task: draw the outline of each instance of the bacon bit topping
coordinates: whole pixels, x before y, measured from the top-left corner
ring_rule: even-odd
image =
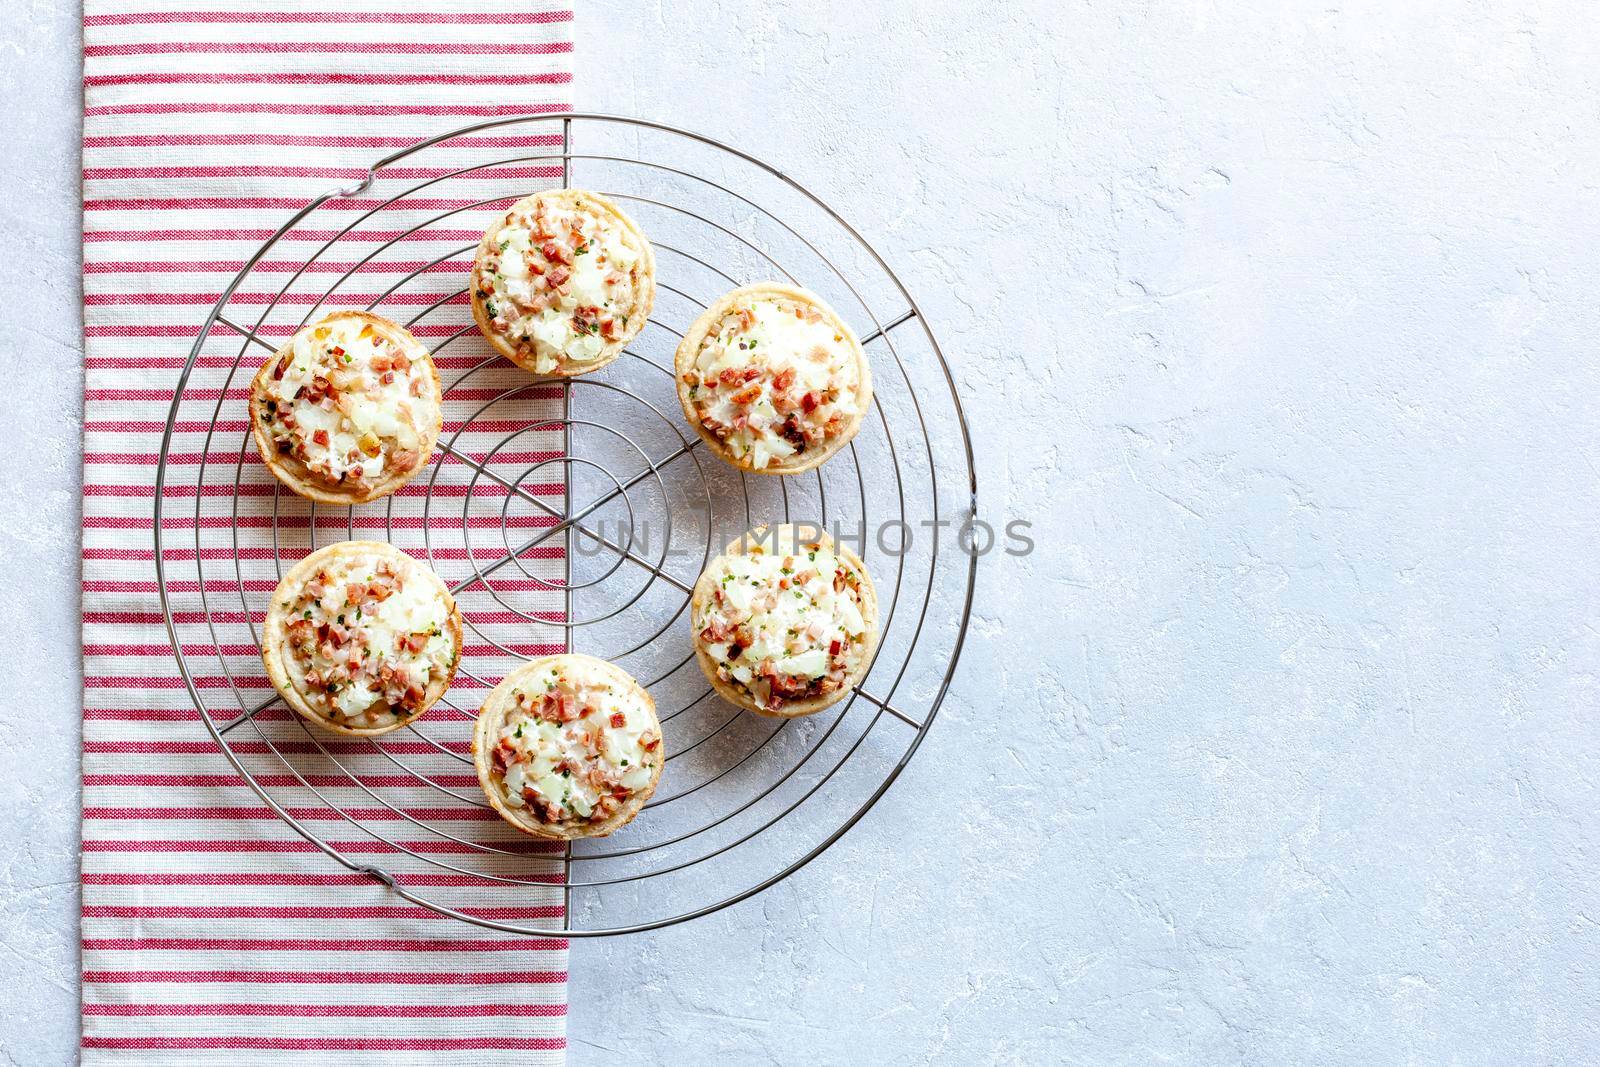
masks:
[[[814,308],[779,296],[754,296],[750,303],[733,307],[708,333],[688,372],[695,375],[689,400],[704,429],[726,442],[733,455],[757,469],[798,456],[840,434],[856,414],[862,371],[854,347],[843,344],[843,334],[828,328],[825,316]]]
[[[435,608],[405,600],[396,615],[387,613],[379,606],[410,588],[386,559],[374,565],[364,561],[340,560],[317,572],[301,589],[290,610],[295,620],[286,626],[292,660],[300,667],[304,697],[333,723],[362,727],[386,725],[420,711],[432,681],[449,677],[457,653],[453,636],[439,645],[430,644],[431,637],[446,634],[443,604]],[[429,631],[398,634],[391,646],[387,636],[398,619],[413,624],[421,611],[425,619],[430,610],[438,620]],[[426,597],[431,591],[425,583],[415,587]]]
[[[637,791],[651,785],[655,760],[649,754],[660,746],[659,734],[652,728],[633,725],[648,721],[649,715],[629,716],[637,690],[605,674],[570,673],[567,667],[557,666],[536,671],[512,692],[512,703],[500,725],[494,760],[508,804],[526,809],[531,818],[544,823],[577,824],[602,821],[614,815]]]
[[[423,437],[429,430],[436,411],[415,405],[412,400],[425,398],[434,378],[431,374],[412,374],[413,361],[370,323],[335,317],[330,323],[301,330],[272,366],[270,375],[256,382],[266,429],[276,453],[296,459],[311,479],[331,488],[367,489],[367,461],[382,458],[386,452],[419,452]],[[400,427],[381,434],[373,428],[371,412],[384,410],[399,417],[389,422]],[[332,425],[326,415],[309,416],[311,407],[333,415]]]
[[[518,350],[518,360],[539,373],[548,373],[569,362],[579,364],[596,361],[627,337],[634,306],[644,289],[646,259],[632,234],[602,208],[560,200],[535,199],[515,205],[486,239],[476,262],[477,298],[488,317],[490,331],[503,337]]]
[[[747,546],[749,551],[721,557],[708,572],[719,595],[697,605],[694,615],[700,653],[708,657],[718,679],[749,694],[758,705],[775,711],[788,702],[810,699],[839,691],[864,653],[869,636],[864,611],[861,576],[822,542],[802,543],[792,540],[794,527],[782,527],[769,537],[779,538],[778,548],[769,540]]]

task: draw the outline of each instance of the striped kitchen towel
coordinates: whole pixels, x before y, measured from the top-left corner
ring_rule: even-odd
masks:
[[[362,866],[469,917],[557,932],[563,927],[561,858],[503,828],[483,806],[464,746],[476,701],[514,658],[562,647],[561,539],[511,555],[550,521],[549,511],[508,499],[504,479],[561,506],[559,394],[488,355],[461,295],[471,245],[503,199],[557,182],[560,122],[507,125],[431,148],[386,170],[370,189],[334,199],[286,232],[242,281],[181,388],[179,377],[198,327],[226,283],[287,218],[319,193],[359,184],[373,160],[429,136],[496,117],[557,112],[569,107],[571,11],[564,0],[88,0],[85,5],[84,237],[86,378],[83,549],[83,1061],[127,1064],[275,1062],[468,1063],[505,1051],[525,1065],[565,1060],[566,941],[471,925],[410,903]],[[338,741],[305,729],[269,699],[254,634],[280,569],[312,547],[351,536],[387,539],[430,560],[448,581],[507,562],[459,598],[470,627],[453,703],[380,744]],[[315,508],[278,490],[248,442],[243,388],[268,351],[313,312],[372,305],[440,349],[447,428],[458,449],[392,499],[354,509]],[[220,720],[267,705],[228,735],[235,756],[268,795],[250,790],[201,722],[163,621],[163,589],[197,698]],[[154,507],[162,454],[161,578],[157,581]],[[423,187],[392,207],[382,201],[411,186]],[[505,477],[484,477],[458,455]]]

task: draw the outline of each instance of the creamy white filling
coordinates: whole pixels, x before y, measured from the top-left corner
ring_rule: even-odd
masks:
[[[371,366],[375,358],[389,359],[401,351],[368,323],[349,318],[300,330],[294,337],[283,375],[275,380],[268,375],[264,397],[275,402],[277,413],[291,412],[298,427],[292,433],[303,440],[306,466],[336,481],[350,473],[371,482],[380,479],[394,453],[401,450],[421,451],[423,436],[415,406],[436,404],[433,376],[423,361],[412,362],[406,371],[393,371],[393,381],[385,384],[382,373]],[[318,376],[338,387],[338,399],[314,402],[299,392],[309,389]],[[275,436],[285,431],[276,417],[266,423]],[[412,396],[412,380],[421,378],[420,397]],[[326,432],[327,444],[316,442],[316,430]]]
[[[449,612],[434,588],[418,574],[408,573],[409,566],[395,566],[400,588],[368,612],[360,609],[364,598],[349,599],[348,586],[368,583],[377,576],[374,560],[342,561],[326,570],[328,577],[322,597],[317,601],[310,621],[336,623],[364,639],[372,654],[363,660],[369,672],[340,686],[336,693],[326,694],[337,721],[363,717],[370,721],[346,725],[376,725],[376,718],[388,712],[386,707],[367,713],[383,699],[375,677],[378,668],[387,665],[408,682],[426,690],[435,672],[447,673],[457,653],[453,634],[447,627]],[[427,641],[420,653],[400,650],[399,639],[414,634],[427,634]],[[331,662],[317,654],[312,657],[311,666],[321,672],[346,660],[343,651]]]
[[[849,567],[828,547],[809,548],[791,545],[792,553],[780,546],[778,551],[727,555],[714,564],[712,575],[723,595],[720,604],[714,597],[702,616],[694,621],[698,632],[709,626],[743,627],[747,641],[737,657],[731,657],[732,641],[709,643],[704,650],[734,678],[764,701],[771,687],[759,672],[761,664],[769,659],[777,673],[812,681],[828,674],[835,641],[848,662],[860,653],[855,640],[868,630],[859,605],[859,593],[847,583],[841,591],[833,588],[837,570]]]
[[[756,470],[796,454],[796,446],[780,434],[788,414],[775,407],[773,382],[783,371],[793,371],[794,382],[785,392],[793,396],[837,390],[837,399],[823,402],[801,417],[823,423],[831,416],[852,417],[858,413],[859,369],[851,345],[825,316],[815,321],[795,315],[795,304],[788,300],[758,299],[745,306],[752,320],[747,326],[735,311],[702,344],[693,364],[700,382],[691,394],[704,416],[727,428],[719,433],[737,457],[748,457]],[[749,383],[723,384],[720,379],[725,371],[741,372],[754,365],[763,368],[763,373]],[[733,398],[752,386],[760,387],[756,398],[738,403]]]
[[[518,705],[507,714],[499,739],[516,754],[504,773],[506,800],[512,807],[526,807],[524,792],[528,789],[563,812],[585,819],[591,815],[603,795],[587,774],[589,767],[597,765],[605,776],[632,793],[649,784],[659,752],[646,749],[645,744],[656,737],[651,713],[639,704],[634,690],[607,677],[574,677],[571,665],[556,665],[539,672],[518,689]],[[583,714],[569,723],[550,722],[534,714],[543,697],[564,694],[573,699]],[[613,715],[623,716],[623,726],[612,726]]]
[[[550,269],[533,234],[533,218],[519,213],[504,222],[492,239],[499,249],[498,266],[492,274],[496,291],[486,298],[512,340],[532,343],[538,373],[552,372],[562,362],[581,364],[597,360],[609,342],[595,329],[579,329],[573,314],[579,307],[595,307],[627,329],[626,319],[637,300],[632,270],[641,256],[629,243],[626,232],[612,219],[586,210],[554,207],[546,210],[546,227],[570,253],[569,277],[559,289],[549,286]],[[582,234],[581,253],[570,246],[569,233],[575,228]],[[528,260],[530,252],[544,269],[544,274],[530,270]],[[536,310],[535,303],[547,305]]]

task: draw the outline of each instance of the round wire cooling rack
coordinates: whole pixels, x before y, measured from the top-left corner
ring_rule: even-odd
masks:
[[[767,889],[817,857],[867,813],[910,761],[944,701],[967,631],[978,557],[953,529],[976,520],[976,484],[966,420],[946,361],[910,293],[861,235],[818,197],[762,160],[707,137],[654,122],[599,114],[555,113],[486,121],[423,141],[350,173],[353,184],[312,197],[248,257],[209,311],[179,375],[155,479],[155,559],[163,611],[185,687],[219,749],[273,817],[349,871],[434,914],[521,936],[597,936],[648,930],[708,914]],[[380,536],[431,563],[455,593],[468,629],[456,682],[444,700],[407,728],[377,739],[340,740],[311,728],[276,700],[259,661],[259,623],[283,569],[322,543]],[[874,368],[875,405],[854,443],[817,471],[792,478],[746,477],[707,454],[678,411],[670,353],[695,316],[729,287],[767,279],[791,280],[819,292],[855,326]],[[429,468],[395,496],[350,509],[319,507],[282,490],[261,465],[250,440],[245,391],[260,362],[316,315],[361,306],[399,321],[430,346],[444,381],[445,429]],[[880,592],[880,642],[872,669],[846,700],[807,720],[764,720],[716,698],[693,662],[686,608],[699,569],[740,531],[767,522],[813,522],[858,548]],[[515,662],[568,649],[617,661],[656,697],[669,757],[659,790],[641,816],[610,838],[561,847],[524,838],[498,820],[478,789],[467,743],[478,702]],[[602,191],[636,218],[656,248],[658,297],[648,325],[622,358],[595,374],[567,380],[536,379],[495,355],[478,334],[467,303],[467,271],[481,231],[515,198],[558,183]],[[292,835],[262,850],[294,851]]]

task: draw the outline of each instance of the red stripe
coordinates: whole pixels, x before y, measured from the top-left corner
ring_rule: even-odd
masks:
[[[233,209],[291,211],[302,209],[310,201],[310,197],[193,197],[189,198],[145,198],[84,200],[85,210],[128,210],[139,211],[162,210]],[[401,201],[393,201],[359,198],[335,198],[323,204],[321,210],[367,212],[384,208],[444,211],[473,207],[487,209],[499,204],[508,204],[517,198],[508,195],[491,201],[465,198],[412,198]]]
[[[175,397],[172,389],[90,389],[85,391],[86,400],[153,401],[168,403]],[[187,401],[210,401],[220,399],[240,400],[249,398],[249,390],[240,388],[224,391],[216,389],[186,388],[182,397]],[[447,391],[447,398],[454,400],[480,401],[498,399],[509,390],[497,388],[459,388]],[[517,399],[554,399],[561,394],[558,386],[536,386],[518,394]],[[539,420],[532,420],[529,425],[537,425]]]
[[[170,788],[225,787],[242,787],[245,783],[237,774],[85,774],[81,776],[84,786],[111,787],[166,787]],[[306,774],[305,781],[315,788],[345,788],[363,786],[374,788],[414,788],[421,784],[420,776],[407,774],[360,775],[355,782],[349,776],[329,774]],[[471,788],[480,784],[475,774],[435,774],[428,777],[431,782],[445,788]],[[292,775],[259,774],[254,777],[257,784],[267,788],[294,788],[302,783]]]
[[[352,873],[317,874],[286,872],[84,872],[81,879],[85,885],[236,886],[377,886],[369,875]],[[408,873],[402,878],[407,886],[482,887],[485,881],[479,876],[456,874]],[[564,882],[560,873],[544,874],[524,872],[519,877],[558,886]]]
[[[84,741],[85,753],[130,754],[208,754],[216,751],[216,744],[210,740],[121,740],[117,741]],[[392,741],[385,739],[382,743],[383,748],[393,753],[413,755],[435,753],[439,750],[426,741]],[[321,743],[328,751],[337,755],[373,754],[374,750],[367,742],[328,740]],[[312,754],[322,751],[310,741],[280,741],[275,744],[278,751],[293,754]],[[273,751],[262,741],[236,741],[230,747],[237,753],[252,755],[268,755]],[[462,752],[470,751],[467,741],[443,742],[444,747]]]
[[[200,550],[199,557],[205,560],[232,560],[236,557],[242,560],[265,560],[281,557],[285,563],[302,557],[299,553],[285,548],[277,552],[270,548],[242,546],[236,554],[232,548],[213,547]],[[84,558],[131,561],[150,561],[154,559],[154,550],[131,548],[91,548],[84,549]],[[538,545],[520,554],[525,558],[560,558],[562,551],[560,546]],[[163,559],[169,561],[194,561],[197,554],[193,548],[171,548],[163,550]],[[432,552],[433,558],[443,560],[465,560],[468,550],[461,548],[435,547]],[[483,560],[498,560],[509,555],[504,549],[489,547],[472,548],[472,558]]]
[[[363,273],[457,273],[470,262],[470,258],[457,261],[444,260],[436,263],[428,260],[396,261],[339,262],[319,261],[309,263],[290,261],[261,260],[251,268],[252,273]],[[236,273],[246,265],[243,260],[227,261],[101,261],[84,263],[84,273],[89,274],[137,273],[142,274]],[[364,174],[365,170],[351,169],[353,174]]]
[[[185,688],[185,682],[178,677],[131,675],[87,675],[82,683],[86,689],[110,689],[114,690],[139,689],[158,691],[178,691]],[[263,676],[248,676],[228,677],[217,675],[198,675],[191,678],[195,689],[203,691],[241,690],[250,691],[262,691],[270,688],[270,681]],[[489,688],[498,683],[499,678],[489,677],[481,680],[473,677],[459,676],[454,683],[461,688]],[[482,622],[477,616],[469,612],[467,616],[469,622]]]
[[[85,707],[82,717],[100,721],[125,721],[129,723],[183,723],[187,721],[198,721],[198,712],[188,709],[137,707]],[[423,723],[442,723],[446,721],[462,721],[457,712],[443,707],[434,707],[421,716]],[[291,721],[291,712],[285,707],[270,707],[255,716],[262,721]],[[566,648],[561,645],[545,645],[543,654],[556,654]]]
[[[244,1016],[350,1018],[418,1018],[561,1017],[567,1013],[565,1004],[507,1003],[465,1004],[422,1004],[375,1005],[234,1003],[213,1004],[129,1003],[105,1004],[84,1003],[83,1014],[93,1016],[144,1017],[157,1016]]]
[[[574,49],[571,41],[531,42],[389,42],[291,41],[262,42],[254,41],[169,41],[85,46],[85,57],[185,54],[285,54],[308,53],[514,55],[544,55],[568,53]]]
[[[539,25],[572,21],[572,11],[491,12],[423,12],[401,11],[379,12],[303,11],[155,11],[84,16],[84,27],[186,23],[312,24],[424,24],[447,25]]]
[[[172,646],[157,644],[104,643],[83,643],[84,656],[170,656],[173,651]],[[248,656],[257,654],[259,648],[252,644],[225,644],[221,646],[201,644],[184,644],[183,649],[185,656],[192,657],[221,654],[227,656]]]
[[[111,292],[85,294],[85,303],[92,306],[208,306],[216,302],[220,292]],[[236,292],[227,299],[230,306],[313,305],[326,301],[327,295],[311,292]],[[446,300],[446,293],[404,292],[381,296],[385,303],[428,306],[445,299],[443,306],[467,303],[467,292],[456,293]],[[377,302],[382,294],[375,293],[339,293],[339,301],[346,305],[364,305]],[[226,366],[226,361],[211,365]]]
[[[417,820],[493,822],[500,817],[493,809],[476,807],[402,807],[398,810],[385,807],[349,807],[341,811],[323,807],[290,807],[284,809],[291,817],[305,821],[343,821],[346,816],[359,820],[384,821],[404,820],[407,816]],[[82,816],[86,820],[159,820],[182,821],[226,820],[276,821],[281,817],[268,807],[181,807],[161,806],[139,807],[84,806]]]
[[[401,516],[361,515],[350,518],[337,515],[324,514],[317,517],[316,529],[422,529],[425,521],[419,516]],[[269,516],[204,516],[197,522],[201,529],[265,529],[273,527],[273,517]],[[85,516],[83,529],[152,529],[151,518],[138,516]],[[540,529],[555,525],[555,518],[542,515],[513,515],[503,521],[509,529]],[[429,530],[461,529],[463,524],[460,516],[429,516],[425,524]],[[502,521],[499,516],[472,516],[465,522],[468,529],[498,529]],[[193,530],[197,524],[194,516],[177,516],[163,520],[162,528],[172,530]],[[284,530],[308,528],[307,516],[279,516],[276,526]]]
[[[474,498],[499,498],[507,495],[511,490],[495,482],[480,482],[474,485],[437,484],[431,487],[414,482],[403,487],[393,495],[400,498],[411,497],[458,498],[470,495]],[[202,486],[168,485],[163,488],[163,497],[169,499],[193,499],[197,494],[203,497],[246,498],[271,497],[277,492],[277,485],[253,483],[227,486],[206,484]],[[87,485],[83,487],[84,496],[142,499],[154,499],[153,485]],[[519,487],[522,491],[539,496],[561,495],[565,487],[558,483],[524,482]],[[463,396],[459,399],[492,399],[500,394],[500,390],[483,390],[489,395],[482,397]],[[462,393],[477,392],[463,389]]]
[[[307,206],[310,197],[201,197],[197,198],[111,198],[84,201],[84,210],[126,210],[141,211],[164,210],[228,209],[295,211]],[[487,209],[495,204],[510,203],[516,197],[508,196],[483,204],[474,199],[411,198],[396,202],[395,210],[444,211],[477,206]],[[388,201],[360,198],[335,198],[322,205],[322,210],[365,212],[390,206]]]
[[[350,148],[408,148],[418,143],[423,137],[360,135],[315,135],[250,132],[228,133],[200,133],[184,131],[167,133],[85,136],[82,140],[83,148],[193,146],[272,146]],[[561,137],[552,133],[502,136],[464,135],[442,141],[435,147],[470,148],[519,148],[553,146],[561,143]],[[257,234],[256,240],[265,240],[275,232],[270,229],[251,231],[192,231],[196,233],[226,234],[234,232]],[[116,239],[140,239],[135,235],[143,231],[124,231],[124,236]],[[94,240],[114,239],[96,234]],[[352,239],[360,235],[350,234],[344,239]],[[333,231],[327,231],[327,237],[333,237]]]
[[[122,434],[162,433],[166,425],[159,421],[117,420],[86,420],[84,428],[89,432],[106,432]],[[174,425],[175,432],[201,434],[215,430],[219,433],[240,433],[249,428],[244,420],[220,420],[215,423],[199,421],[178,420]],[[522,419],[518,420],[474,420],[472,430],[486,433],[507,434],[552,421],[547,419]],[[446,420],[443,427],[444,432],[451,433],[466,428],[465,422]]]
[[[200,114],[263,114],[301,116],[450,116],[513,117],[558,113],[566,109],[562,104],[535,105],[507,104],[357,104],[353,105],[284,103],[144,103],[85,107],[85,116]]]
[[[194,625],[214,622],[219,624],[253,622],[258,624],[264,621],[264,612],[252,611],[247,619],[242,611],[212,611],[208,614],[198,611],[173,611],[173,621],[179,625]],[[83,622],[113,624],[162,624],[163,616],[156,612],[87,612],[83,612]],[[515,622],[521,618],[508,612],[473,612],[472,619],[483,624]],[[533,614],[542,621],[563,622],[562,612],[542,612]]]
[[[389,952],[401,951],[422,952],[487,952],[555,950],[565,948],[565,939],[517,937],[512,938],[454,940],[446,938],[415,939],[350,937],[326,939],[286,938],[82,938],[82,948],[116,951],[241,951],[326,952],[342,953],[350,951]]]
[[[85,167],[82,177],[86,180],[226,178],[261,177],[359,179],[367,175],[369,169],[362,167],[338,167],[249,165],[106,167]],[[459,173],[458,167],[393,167],[381,170],[380,177],[398,179],[426,179],[454,175],[460,179],[537,178],[560,177],[560,166],[495,166]]]
[[[246,241],[257,243],[270,239],[275,231],[268,229],[163,229],[159,230],[89,230],[84,233],[84,239],[91,242]],[[353,242],[384,242],[398,239],[408,231],[396,230],[353,230],[343,235],[337,230],[291,229],[281,236],[280,241],[324,242],[335,239]],[[482,237],[482,231],[459,229],[414,230],[410,237],[419,240],[449,240],[474,241]]]
[[[173,648],[165,644],[143,643],[84,643],[82,652],[87,656],[170,656]],[[185,656],[195,657],[221,654],[225,656],[255,656],[260,650],[253,644],[225,644],[221,646],[201,643],[184,643],[183,648]],[[561,651],[562,646],[548,643],[506,643],[504,647],[522,655],[546,655]],[[486,644],[468,644],[463,646],[462,652],[466,657],[499,655],[500,649]]]
[[[352,920],[393,918],[444,919],[449,918],[419,904],[392,905],[85,905],[81,910],[84,918],[168,919],[181,918],[249,920],[254,919],[329,919]],[[459,909],[463,914],[494,921],[518,921],[527,919],[560,918],[563,908],[558,905],[519,907],[464,907]]]
[[[95,452],[84,453],[84,462],[106,465],[155,465],[162,458],[155,453],[119,452]],[[238,458],[239,452],[213,451],[206,453],[168,453],[166,463],[170,466],[198,465],[202,463],[232,465]],[[495,453],[493,463],[513,466],[543,463],[561,457],[558,451],[506,451]],[[151,550],[103,548],[86,548],[85,558],[154,559]],[[272,550],[242,546],[236,555],[243,559],[273,558]],[[203,549],[203,558],[232,560],[235,556],[233,549]],[[194,550],[170,549],[165,554],[167,559],[194,559]],[[444,558],[465,558],[463,549],[436,548],[435,555]],[[496,553],[504,555],[503,549],[480,548],[473,550],[477,558],[490,558]],[[463,452],[476,463],[483,464],[489,462],[485,452]]]
[[[94,369],[181,369],[187,361],[187,356],[175,355],[171,356],[103,357],[90,357],[85,359],[85,366]],[[435,365],[439,370],[467,370],[489,359],[490,353],[480,351],[475,354],[454,355],[442,354],[433,356]],[[195,361],[195,368],[211,369],[244,366],[239,359],[225,356],[200,356]],[[464,295],[459,299],[449,300],[448,304],[465,304],[466,299]],[[212,331],[212,336],[228,336],[229,331]],[[397,301],[403,305],[411,301]],[[513,453],[500,453],[507,456]],[[460,328],[453,328],[452,333]]]
[[[240,839],[183,840],[132,840],[86,839],[82,848],[87,852],[126,853],[150,853],[289,854],[321,852],[317,847],[304,840],[273,841]],[[399,842],[408,850],[417,853],[447,855],[483,855],[482,850],[452,840]],[[330,846],[344,853],[394,855],[403,854],[403,850],[393,845],[372,840],[329,842]],[[563,847],[540,847],[541,842],[518,848],[522,843],[501,842],[498,847],[511,848],[519,854],[536,855],[557,855],[565,851]]]
[[[85,1035],[82,1044],[85,1049],[132,1050],[190,1050],[213,1049],[242,1050],[345,1051],[559,1050],[566,1047],[565,1039],[515,1036],[434,1038],[344,1037],[194,1036],[93,1037]]]
[[[165,423],[157,421],[120,420],[98,420],[86,419],[85,432],[108,432],[122,434],[143,434],[164,432]],[[179,421],[173,425],[176,433],[208,433],[214,429],[219,433],[238,433],[249,429],[248,423],[243,420],[220,420],[215,423],[194,421]]]
[[[282,85],[387,85],[508,86],[566,84],[572,80],[570,72],[545,72],[529,74],[392,74],[323,72],[304,72],[221,73],[217,72],[157,72],[86,76],[83,83],[88,87],[104,87],[124,85],[227,85],[250,84]]]
[[[86,337],[140,338],[180,338],[188,342],[197,336],[198,331],[194,325],[132,325],[119,324],[85,326],[84,333]],[[470,339],[472,327],[468,324],[461,325],[420,323],[409,327],[409,332],[419,338],[448,338],[458,334]],[[259,337],[291,337],[296,328],[290,324],[276,325],[266,324],[254,331]],[[212,327],[208,333],[211,337],[234,338],[245,344],[243,337],[230,328],[219,324]],[[530,392],[522,395],[543,398],[552,390]],[[206,423],[200,429],[209,430],[212,424]]]
[[[494,971],[490,972],[368,971],[196,970],[85,970],[82,977],[85,983],[238,983],[472,985],[560,984],[568,980],[566,971]],[[496,947],[509,949],[519,946],[532,950],[564,949],[566,940],[523,939],[509,942],[489,942]],[[430,947],[448,947],[466,952],[471,942],[423,942]],[[322,942],[328,946],[361,947],[365,942]]]
[[[136,592],[155,593],[162,587],[154,581],[95,579],[82,582],[84,590],[90,592]],[[534,589],[547,589],[552,583],[537,583],[530,579],[502,579],[494,577],[495,588],[503,590],[524,591]],[[218,579],[205,582],[205,591],[226,593],[239,591],[240,582]],[[200,582],[179,579],[166,582],[167,592],[200,592]],[[275,590],[278,582],[270,579],[244,581],[244,590],[263,592]],[[467,611],[468,618],[476,618],[472,611]]]

